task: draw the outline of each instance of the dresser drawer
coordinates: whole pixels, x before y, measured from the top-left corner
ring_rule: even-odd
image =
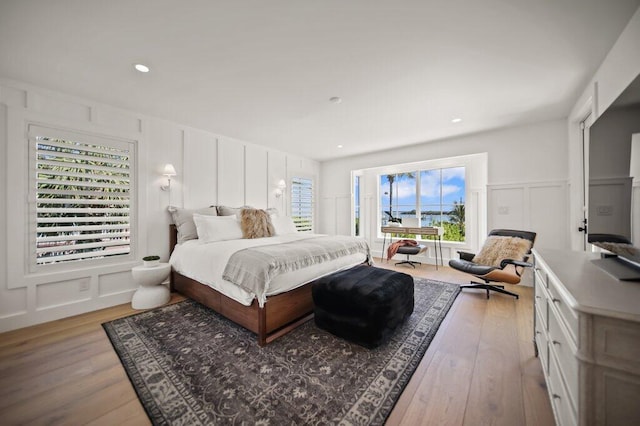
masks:
[[[553,356],[550,353],[549,366],[549,379],[548,383],[551,402],[556,419],[557,424],[561,426],[571,425],[572,426],[577,424],[576,414],[568,397],[566,389],[562,381],[560,371]]]
[[[544,268],[536,264],[534,271],[535,275],[535,279],[536,283],[540,282],[544,287],[547,287],[548,283],[548,275]]]
[[[562,297],[557,285],[553,279],[549,279],[549,287],[548,287],[550,298],[550,302],[558,311],[560,315],[560,319],[569,332],[574,344],[577,345],[578,327],[579,327],[578,318],[575,312],[568,304],[566,300]]]
[[[535,305],[538,312],[538,317],[542,324],[544,329],[547,330],[548,316],[548,309],[549,297],[543,283],[536,279],[535,286]]]
[[[548,345],[547,334],[546,329],[542,326],[542,322],[540,316],[538,312],[536,312],[536,326],[534,331],[535,335],[535,340],[538,351],[538,356],[541,362],[545,376],[547,375],[549,370],[548,363]]]
[[[562,367],[562,376],[567,387],[569,395],[573,403],[573,407],[577,407],[578,398],[578,361],[575,355],[575,350],[572,343],[562,328],[558,318],[553,311],[549,311],[549,332],[548,336],[549,356],[552,360],[555,354],[557,361]]]

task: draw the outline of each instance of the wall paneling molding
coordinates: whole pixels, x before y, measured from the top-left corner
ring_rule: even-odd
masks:
[[[566,225],[568,221],[568,182],[564,180],[553,181],[523,182],[508,184],[491,184],[487,185],[488,197],[488,216],[487,221],[489,229],[504,228],[527,230],[537,232],[536,247],[547,248],[569,248],[569,231]]]

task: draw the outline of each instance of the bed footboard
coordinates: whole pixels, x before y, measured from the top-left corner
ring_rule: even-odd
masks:
[[[264,308],[260,308],[256,300],[249,306],[243,305],[208,286],[190,278],[184,276],[172,270],[171,275],[171,290],[178,292],[212,309],[227,318],[253,332],[257,335],[259,345],[263,346],[290,331],[313,317],[313,306],[310,283],[285,293],[268,297]]]

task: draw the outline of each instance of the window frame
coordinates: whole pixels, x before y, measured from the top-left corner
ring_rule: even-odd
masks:
[[[298,232],[309,233],[314,233],[315,231],[315,185],[315,178],[312,176],[306,176],[302,174],[296,174],[289,179],[289,200],[290,216],[294,222],[295,225]],[[308,229],[301,229],[296,222],[294,218],[294,214],[297,210],[294,206],[294,194],[295,188],[300,187],[296,183],[296,179],[310,182],[310,191],[311,199],[308,204],[311,210],[311,213],[309,219],[311,224]],[[301,210],[300,206],[296,208]]]
[[[364,200],[363,192],[364,186],[364,177],[362,172],[351,172],[351,218],[350,223],[351,235],[361,237],[365,236],[365,231],[366,221],[363,214],[364,208],[363,202]],[[358,221],[358,226],[356,226],[356,218]]]
[[[442,171],[447,169],[462,168],[465,170],[464,187],[464,204],[466,209],[467,202],[469,194],[469,187],[467,175],[468,169],[468,165],[464,164],[455,164],[440,165],[433,165],[429,167],[416,167],[413,165],[404,168],[400,167],[396,171],[391,173],[381,172],[376,175],[377,189],[378,187],[377,208],[377,219],[376,223],[380,225],[378,228],[378,238],[384,238],[381,230],[383,218],[382,209],[382,190],[381,181],[384,176],[408,173],[412,173],[415,181],[415,204],[416,216],[418,212],[423,213],[422,192],[422,172],[439,171],[440,193],[440,202],[439,207],[441,214],[443,205],[442,198],[442,188],[443,184],[442,177]],[[466,244],[468,238],[465,232],[465,237],[464,241],[446,240],[443,238],[442,242],[457,244]],[[411,235],[407,237],[421,241],[430,239],[419,235]],[[465,214],[464,228],[467,229],[467,219]],[[393,204],[389,209],[393,212]],[[400,183],[396,179],[395,183]]]
[[[466,170],[465,231],[465,242],[444,242],[443,246],[448,247],[452,250],[477,250],[479,242],[486,237],[487,229],[488,165],[489,155],[486,151],[464,155],[429,159],[413,162],[399,163],[360,169],[351,169],[351,175],[360,173],[364,189],[360,199],[365,201],[361,214],[364,222],[363,235],[373,247],[382,246],[384,239],[379,227],[381,210],[377,200],[380,200],[380,186],[377,179],[379,174],[390,174],[400,172],[405,169],[444,168],[456,166],[464,166]],[[353,218],[353,204],[350,217]]]
[[[28,146],[28,209],[27,207],[29,225],[25,245],[29,256],[25,259],[29,273],[39,273],[64,271],[119,264],[135,260],[137,256],[138,240],[137,224],[138,208],[137,194],[138,190],[137,167],[138,149],[136,140],[105,135],[73,129],[63,129],[53,125],[44,124],[33,122],[26,122],[26,134]],[[37,209],[38,203],[37,196],[38,192],[36,175],[37,151],[37,136],[42,136],[53,139],[72,140],[85,144],[120,149],[126,147],[129,151],[129,193],[129,253],[112,256],[80,259],[50,263],[37,263]]]

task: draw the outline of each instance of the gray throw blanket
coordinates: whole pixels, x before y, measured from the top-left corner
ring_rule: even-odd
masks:
[[[244,249],[235,252],[230,258],[223,273],[223,278],[256,295],[260,306],[264,306],[270,282],[276,275],[304,268],[309,266],[352,254],[361,253],[365,254],[367,263],[371,263],[370,249],[366,241],[362,238],[345,236],[320,236],[312,238],[284,243]]]

